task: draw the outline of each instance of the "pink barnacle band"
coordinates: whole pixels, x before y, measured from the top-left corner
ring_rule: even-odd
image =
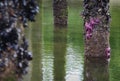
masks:
[[[110,47],[107,47],[105,50],[106,58],[110,58],[110,53],[111,51]]]
[[[90,39],[92,36],[92,31],[94,27],[94,25],[98,24],[100,21],[98,18],[90,18],[90,19],[89,23],[87,20],[85,23],[86,37],[85,35],[86,39]]]

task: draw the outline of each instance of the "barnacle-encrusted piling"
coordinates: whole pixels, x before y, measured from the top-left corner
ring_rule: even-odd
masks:
[[[84,0],[84,9],[82,13],[82,16],[84,20],[84,32],[85,48],[85,56],[90,57],[99,57],[110,58],[110,46],[109,42],[110,28],[110,20],[109,5],[109,0]]]
[[[15,77],[16,78],[20,81],[20,78],[22,78],[22,74],[23,75],[27,73],[27,69],[29,64],[29,61],[32,60],[32,56],[31,52],[28,51],[28,45],[29,47],[26,37],[25,39],[24,31],[24,27],[27,27],[27,21],[35,21],[35,19],[34,18],[38,11],[38,7],[35,1],[36,0],[1,0],[0,3],[0,81],[8,81],[11,77],[12,81],[16,81]]]
[[[67,27],[68,13],[68,9],[67,4],[68,6],[67,1],[68,0],[53,0],[53,9],[54,23],[55,26]]]

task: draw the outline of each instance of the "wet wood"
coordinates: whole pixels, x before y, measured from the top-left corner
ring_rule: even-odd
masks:
[[[68,18],[68,12],[67,1],[65,0],[54,0],[53,5],[53,11],[54,21],[54,25],[58,26],[62,26],[63,24],[64,28],[67,24]]]
[[[96,59],[97,58],[93,59],[94,58],[90,59],[85,58],[84,63],[84,80],[82,81],[96,81],[94,80],[99,81],[109,81],[109,64],[108,60],[104,59],[102,59],[102,60],[98,58]]]

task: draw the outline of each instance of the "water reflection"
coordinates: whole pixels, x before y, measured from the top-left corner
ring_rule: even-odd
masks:
[[[82,81],[109,81],[109,74],[108,65],[108,61],[104,59],[93,59],[95,58],[89,59],[85,58],[84,65],[84,80]]]
[[[83,79],[83,59],[82,54],[84,53],[81,53],[80,47],[75,45],[74,43],[75,43],[74,41],[73,45],[72,43],[68,43],[67,46],[66,62],[66,77],[65,75],[66,81],[82,81]]]
[[[54,47],[53,51],[54,55],[54,81],[65,81],[65,63],[66,61],[65,62],[66,50],[67,36],[67,30],[65,26],[65,28],[61,27],[63,28],[59,27],[56,26],[54,29]]]
[[[32,62],[32,74],[31,81],[35,81],[37,78],[37,81],[42,81],[42,68],[41,57],[42,59],[41,52],[41,47],[42,49],[41,42],[41,32],[40,34],[41,28],[39,27],[36,27],[32,28],[32,33],[31,31],[32,35],[32,38],[31,38],[33,50],[32,48],[33,55],[33,59],[34,58]]]
[[[29,43],[29,49],[33,54],[33,59],[31,63],[30,64],[28,75],[24,76],[24,77],[23,81],[37,81],[35,80],[40,81],[42,81],[42,75],[43,77],[42,70],[42,66],[43,68],[42,63],[41,57],[42,59],[42,53],[41,55],[42,51],[42,10],[38,11],[41,12],[37,15],[35,23],[29,23],[29,27],[28,29],[27,27],[25,32],[27,39],[28,37]],[[42,5],[42,0],[39,0],[40,4],[39,2],[40,9],[42,7],[41,3]]]
[[[33,56],[32,65],[31,69],[32,68],[31,76],[32,74],[31,78],[31,81],[37,81],[35,80],[40,81],[42,81],[42,75],[43,77],[42,70],[42,66],[43,68],[42,63],[42,15],[40,12],[37,17],[36,18],[36,22],[33,24],[31,24],[31,43]],[[43,11],[39,11],[41,12]]]
[[[69,11],[69,22],[67,30],[63,28],[59,29],[60,28],[56,28],[53,34],[53,25],[52,8],[51,1],[49,0],[42,0],[43,2],[42,7],[40,10],[42,9],[42,16],[43,18],[41,23],[41,17],[37,17],[37,19],[38,19],[34,25],[30,24],[30,26],[32,25],[33,27],[29,29],[28,27],[29,32],[28,30],[27,32],[29,36],[30,48],[31,49],[32,49],[34,58],[32,62],[31,63],[29,74],[25,77],[24,81],[105,81],[109,81],[108,63],[105,61],[100,61],[102,62],[96,61],[90,61],[86,59],[85,60],[85,65],[83,62],[83,52],[84,46],[83,48],[82,29],[82,19],[79,18],[81,17],[78,17],[80,11],[79,9],[81,8],[79,4],[73,5],[71,4],[74,2],[79,3],[79,2],[72,0],[74,1],[71,0]],[[120,30],[120,23],[119,25],[120,17],[119,19],[120,14],[117,12],[120,12],[120,8],[118,6],[114,8],[112,6],[112,17],[111,36],[111,46],[112,50],[110,66],[110,81],[116,81],[120,81],[119,77],[120,73],[120,60],[119,62],[120,54],[119,56],[120,50],[119,52],[120,44],[120,34],[119,36]],[[83,76],[83,68],[84,70],[84,77]],[[41,15],[41,11],[40,14],[37,16],[40,16]],[[43,28],[41,30],[40,27],[42,27]],[[41,25],[42,22],[42,26]],[[54,37],[53,36],[54,33]],[[67,46],[66,44],[67,42]]]

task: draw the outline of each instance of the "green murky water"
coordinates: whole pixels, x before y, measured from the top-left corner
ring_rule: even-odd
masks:
[[[82,7],[81,2],[77,0],[73,2],[72,0],[69,1],[69,12],[68,27],[60,29],[58,28],[54,29],[52,11],[52,1],[48,0],[49,1],[43,0],[41,7],[40,12],[37,17],[37,21],[33,24],[30,23],[30,28],[26,29],[26,35],[29,40],[30,48],[29,48],[33,53],[33,60],[30,64],[29,73],[24,77],[24,81],[120,81],[120,32],[120,6],[115,5],[111,6],[112,23],[111,24],[111,32],[110,41],[112,50],[110,64],[103,62],[97,62],[93,63],[89,62],[86,60],[84,60],[84,56],[83,27],[83,22],[81,16],[80,18],[80,13],[82,9]]]

